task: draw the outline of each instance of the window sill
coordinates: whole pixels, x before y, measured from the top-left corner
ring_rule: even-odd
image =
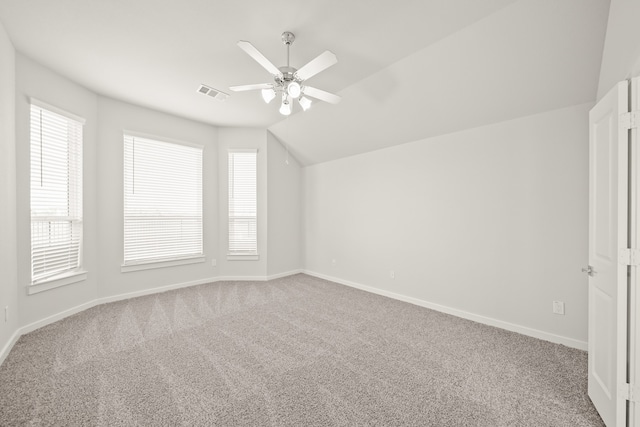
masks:
[[[121,272],[128,272],[160,268],[205,262],[205,256],[197,256],[195,257],[171,260],[160,261],[150,262],[141,262],[134,264],[125,264],[121,265]]]
[[[77,271],[63,273],[32,284],[27,287],[27,294],[30,295],[75,283],[86,280],[87,276],[87,272],[83,270]]]
[[[227,256],[227,260],[232,261],[255,261],[259,260],[259,254],[228,254]]]

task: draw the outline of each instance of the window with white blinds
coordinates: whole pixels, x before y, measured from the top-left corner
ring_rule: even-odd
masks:
[[[82,169],[83,119],[79,118],[73,119],[53,107],[49,109],[32,102],[30,114],[30,163],[31,169],[30,184],[31,232],[31,275],[33,284],[43,283],[63,274],[79,270],[81,266],[82,230]]]
[[[257,255],[257,173],[256,169],[257,161],[257,149],[248,150],[230,150],[228,154],[228,171],[229,215],[228,219],[229,225],[229,244],[228,251],[229,255]]]
[[[129,265],[179,260],[203,256],[202,189],[202,148],[179,143],[165,142],[125,133],[124,138],[124,266]]]

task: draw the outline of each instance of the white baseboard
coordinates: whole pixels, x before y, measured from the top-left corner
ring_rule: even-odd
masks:
[[[301,273],[304,271],[302,269],[298,269],[272,275],[264,276],[219,276],[216,281],[268,281]]]
[[[264,281],[268,280],[266,276],[219,276],[216,281]]]
[[[388,291],[346,280],[303,269],[302,273],[312,276],[387,297],[431,309],[437,311],[480,323],[514,332],[574,348],[587,351],[587,342],[523,326],[489,317],[476,314],[446,306]]]
[[[19,330],[16,330],[5,345],[4,346],[0,352],[0,366],[1,366],[7,356],[19,338],[20,338],[21,334]]]
[[[33,331],[42,327],[80,312],[93,307],[99,304],[97,299],[76,306],[39,320],[31,323],[22,327],[17,330],[22,335]]]
[[[5,345],[0,352],[0,366],[2,364],[18,339],[23,335],[67,317],[98,305],[148,295],[165,292],[171,290],[222,281],[266,281],[288,276],[302,272],[302,270],[293,270],[293,271],[281,273],[270,276],[219,276],[153,288],[110,296],[101,297],[84,303],[23,326],[17,329]]]
[[[279,273],[267,276],[266,279],[268,281],[293,275],[305,272],[301,269],[295,269],[297,270],[292,270],[287,272]]]
[[[128,299],[159,293],[182,288],[200,285],[220,281],[220,277],[212,277],[210,278],[200,279],[198,280],[169,285],[121,294],[109,296],[101,297],[96,300],[96,305]]]
[[[90,301],[55,314],[18,328],[4,347],[0,353],[0,365],[2,364],[14,345],[21,336],[47,325],[97,305],[95,300]]]

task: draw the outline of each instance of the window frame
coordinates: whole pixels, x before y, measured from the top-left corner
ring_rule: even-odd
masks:
[[[83,205],[84,171],[84,126],[87,122],[84,118],[52,105],[34,98],[29,98],[29,159],[30,164],[29,181],[30,229],[30,280],[26,290],[28,295],[86,280],[88,272],[84,270],[83,255],[84,223]],[[34,108],[47,113],[59,116],[67,120],[66,126],[77,126],[78,138],[69,138],[68,130],[66,140],[67,162],[63,172],[69,175],[74,172],[73,177],[67,179],[67,196],[63,201],[69,211],[67,215],[34,215],[33,172],[31,168],[33,161],[34,143],[39,142],[34,139],[33,131],[34,126],[33,121]],[[71,237],[75,233],[77,237],[77,256],[74,267],[51,272],[50,274],[34,279],[34,237],[33,228],[34,220],[41,221],[53,218],[68,218],[72,228]],[[70,161],[71,151],[75,151],[75,159]],[[42,123],[37,125],[42,136]],[[43,139],[41,135],[39,141],[42,145]],[[75,147],[70,146],[77,143]]]
[[[122,130],[123,163],[123,205],[122,216],[123,214],[122,244],[123,252],[122,257],[121,272],[129,272],[205,262],[204,245],[204,152],[205,146],[200,144],[179,140],[128,130]],[[126,176],[127,172],[126,149],[126,137],[139,138],[154,142],[170,144],[197,149],[200,150],[199,190],[200,220],[200,240],[201,252],[197,254],[159,258],[139,259],[126,260],[126,214]]]
[[[256,148],[229,148],[227,151],[227,235],[227,260],[232,261],[256,261],[260,259],[259,250],[259,228],[258,224],[259,220],[258,201],[258,158],[259,150]],[[232,251],[230,247],[231,245],[231,188],[231,170],[230,165],[231,155],[235,153],[255,153],[255,242],[255,251]]]

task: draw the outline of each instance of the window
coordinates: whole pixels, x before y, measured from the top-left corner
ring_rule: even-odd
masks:
[[[229,236],[228,259],[258,259],[257,242],[257,174],[256,170],[257,152],[256,148],[248,150],[230,150],[228,154],[228,166],[229,220]]]
[[[202,184],[202,147],[197,147],[182,143],[160,141],[129,133],[124,135],[124,262],[123,271],[139,269],[125,267],[154,263],[164,263],[140,268],[149,268],[203,261]]]
[[[82,251],[82,152],[84,119],[75,116],[35,100],[31,100],[30,123],[30,162],[31,168],[30,187],[31,229],[31,270],[32,286],[67,278],[66,282],[57,285],[67,284],[82,280],[86,277],[78,277],[74,280],[68,280],[69,277],[82,275],[81,267]]]

